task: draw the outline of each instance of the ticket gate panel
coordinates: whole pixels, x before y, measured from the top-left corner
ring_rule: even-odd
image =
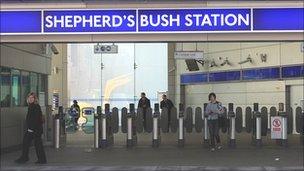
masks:
[[[169,127],[168,127],[169,125],[168,110],[167,108],[163,108],[161,111],[160,122],[161,129],[163,133],[168,133],[169,131]]]
[[[122,133],[127,133],[127,118],[128,110],[125,106],[123,109],[122,107],[121,114],[121,129]]]
[[[75,133],[78,128],[77,129],[78,125],[75,120],[75,119],[78,115],[78,111],[69,108],[69,109],[66,110],[67,115],[66,113],[65,118],[65,128],[67,133]]]
[[[242,109],[241,107],[237,107],[236,110],[236,112],[235,125],[236,131],[237,133],[241,133],[243,128],[242,124],[243,118],[241,117],[243,117],[242,113]]]
[[[291,134],[293,129],[293,108],[291,107],[286,107],[287,121],[287,134]]]
[[[303,131],[303,118],[302,109],[301,107],[297,107],[296,110],[296,132],[298,133],[302,133]]]
[[[146,111],[145,115],[146,115],[145,119],[146,117],[146,130],[145,131],[149,133],[151,133],[153,129],[153,122],[152,113],[152,109],[150,108],[149,107]]]
[[[172,107],[174,108],[171,108],[171,112],[170,117],[171,117],[170,122],[170,128],[172,133],[176,133],[177,131],[178,126],[177,111],[176,107]]]
[[[196,132],[200,133],[201,131],[202,133],[203,124],[202,111],[201,107],[197,107],[195,110],[195,128]]]
[[[269,111],[270,115],[271,116],[276,116],[277,114],[277,112],[276,107],[272,106],[270,109],[270,113]]]
[[[245,112],[245,118],[246,116],[245,121],[246,121],[245,123],[246,131],[247,133],[251,133],[253,125],[251,124],[253,124],[252,121],[253,123],[252,118],[252,111],[251,107],[246,107]]]
[[[87,134],[93,134],[94,132],[94,121],[95,109],[91,107],[85,107],[87,108],[83,108],[82,111],[83,116],[86,120],[86,121],[82,126],[82,130]]]
[[[144,128],[143,117],[144,113],[143,112],[143,108],[138,108],[137,110],[136,125],[136,129],[138,133],[142,133]]]
[[[191,133],[193,128],[193,114],[192,109],[191,107],[187,107],[186,109],[186,113],[185,117],[186,115],[185,122],[186,132],[189,133]]]
[[[118,116],[119,111],[118,108],[114,107],[112,110],[112,114],[111,123],[113,133],[118,133],[119,127],[119,114]]]
[[[227,118],[227,108],[225,107],[223,107],[224,113],[223,112],[222,116],[219,117],[219,126],[221,129],[223,133],[226,133],[227,131],[228,126],[229,128],[229,120]]]
[[[261,134],[262,136],[266,136],[267,135],[268,125],[268,114],[267,109],[266,107],[262,107],[261,110]]]

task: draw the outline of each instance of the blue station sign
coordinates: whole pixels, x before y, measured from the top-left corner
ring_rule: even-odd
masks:
[[[72,10],[68,9],[46,10],[8,11],[4,10],[0,11],[0,31],[1,35],[43,34],[89,34],[144,33],[229,33],[252,32],[303,32],[304,28],[304,8],[216,8],[214,9],[204,8],[198,9],[130,9],[100,10],[86,9]]]

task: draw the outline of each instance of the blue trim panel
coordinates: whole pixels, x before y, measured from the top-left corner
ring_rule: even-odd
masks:
[[[300,77],[304,77],[304,65],[299,65],[301,66],[296,66],[282,67],[282,78]]]
[[[271,68],[255,69],[243,70],[243,80],[255,80],[272,79],[279,79],[280,77],[280,68],[278,67],[273,67],[275,68]]]
[[[209,82],[225,81],[229,81],[240,80],[240,71],[229,71],[227,72],[221,72],[213,73],[209,73]]]
[[[181,84],[199,83],[208,82],[208,74],[206,73],[198,73],[196,74],[187,74],[181,75],[180,80]]]
[[[207,73],[209,72],[201,73],[203,72],[190,74],[189,73],[180,75],[181,79],[180,83],[183,84],[187,84],[204,83],[213,82],[234,81],[238,81],[245,80],[243,81],[258,80],[263,80],[267,79],[269,80],[274,79],[295,78],[300,77],[304,78],[304,64],[299,64],[301,65],[280,66],[275,67],[263,68],[253,68],[236,71],[229,71],[215,72]],[[241,75],[242,72],[242,77]]]

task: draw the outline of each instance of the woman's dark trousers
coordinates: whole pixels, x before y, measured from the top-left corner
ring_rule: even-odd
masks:
[[[26,132],[23,139],[23,147],[22,154],[21,158],[25,160],[28,160],[29,149],[31,144],[32,140],[34,140],[34,144],[38,161],[42,162],[46,162],[46,158],[45,153],[42,142],[41,135],[37,135],[31,132]]]
[[[215,148],[215,139],[218,144],[220,143],[219,130],[219,126],[218,119],[214,119],[216,120],[208,120],[208,125],[210,137],[211,145],[212,148]]]

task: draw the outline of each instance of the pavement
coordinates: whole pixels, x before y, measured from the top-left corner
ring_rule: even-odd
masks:
[[[122,134],[115,135],[114,140],[114,146],[104,149],[93,149],[93,135],[84,134],[81,130],[76,133],[67,135],[67,141],[65,147],[58,149],[49,146],[45,147],[48,163],[44,165],[33,164],[36,160],[36,155],[33,147],[30,151],[30,161],[25,164],[15,164],[13,161],[20,156],[21,151],[6,153],[1,155],[1,170],[9,171],[14,170],[50,170],[54,171],[61,170],[120,170],[124,171],[129,170],[186,170],[200,170],[204,171],[227,170],[245,170],[249,171],[254,170],[267,170],[271,171],[280,170],[297,170],[303,171],[303,146],[300,145],[300,135],[289,135],[288,139],[289,147],[285,148],[277,145],[275,140],[271,140],[269,136],[263,138],[263,148],[258,148],[251,145],[251,135],[244,132],[236,135],[237,141],[237,147],[234,149],[229,149],[226,143],[228,139],[226,134],[221,134],[223,149],[212,152],[207,148],[204,148],[202,144],[202,133],[193,133],[185,135],[185,147],[181,148],[177,147],[177,134],[170,133],[161,135],[161,144],[159,148],[151,148],[151,141],[152,139],[151,134],[145,133],[138,135],[138,145],[132,148],[126,148],[126,135]]]

